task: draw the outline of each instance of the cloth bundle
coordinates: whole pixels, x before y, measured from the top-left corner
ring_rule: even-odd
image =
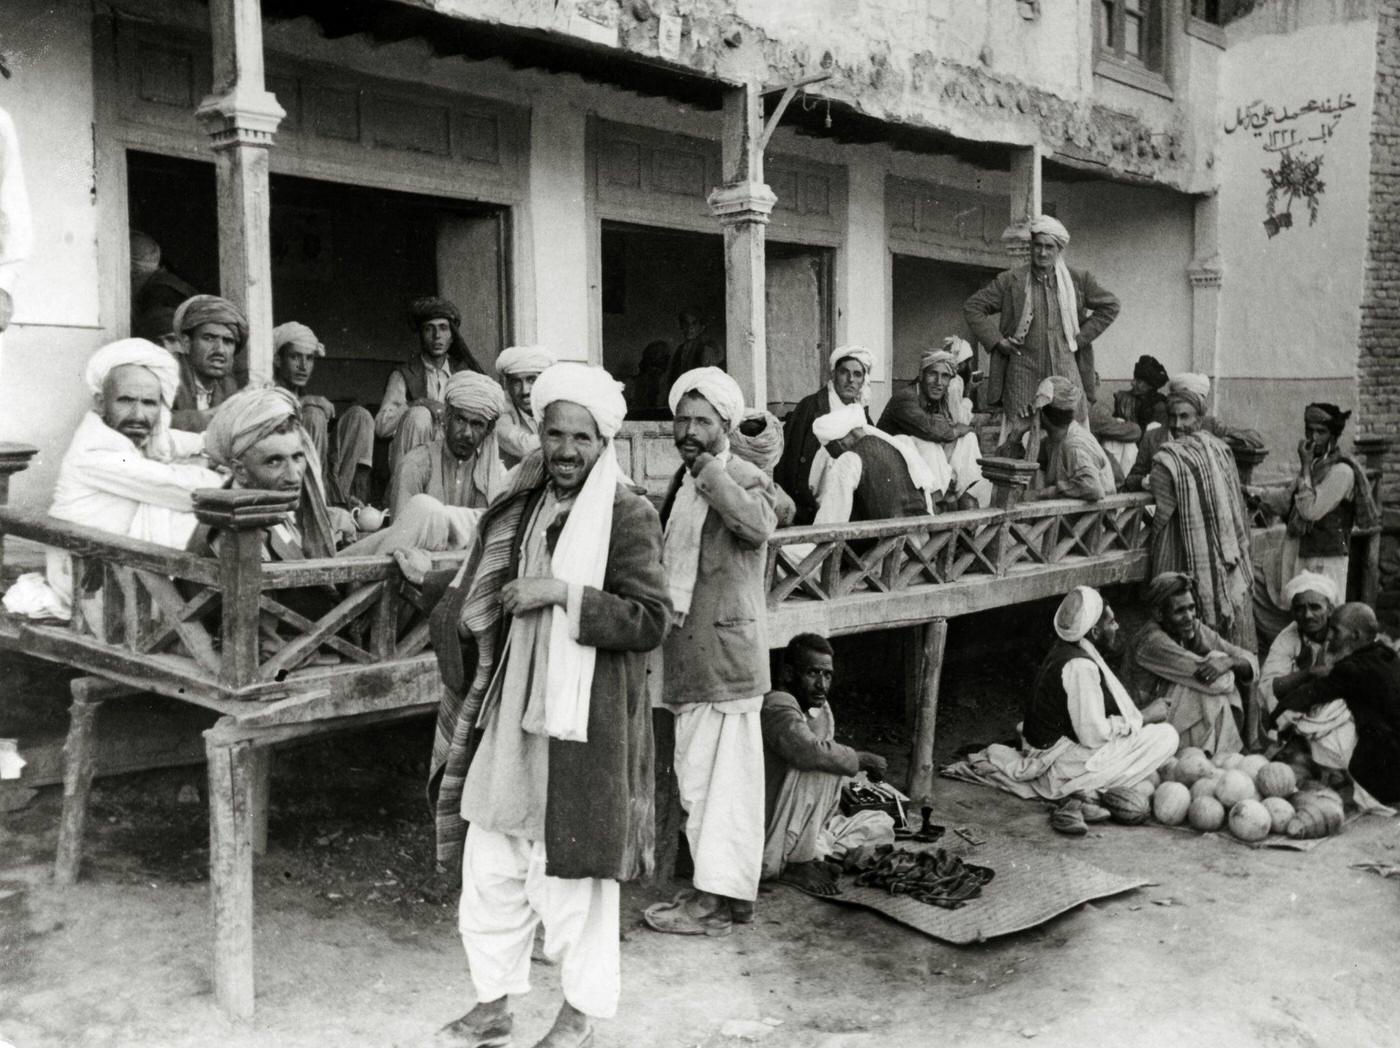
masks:
[[[958,909],[981,894],[982,888],[994,878],[995,872],[988,867],[964,863],[961,858],[947,854],[942,848],[918,852],[884,846],[864,854],[853,853],[847,864],[849,870],[853,859],[858,871],[854,881],[855,886],[883,889],[892,895],[907,895],[921,902],[946,909]]]

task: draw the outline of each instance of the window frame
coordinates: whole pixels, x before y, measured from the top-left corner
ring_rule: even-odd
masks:
[[[1170,0],[1138,0],[1144,10],[1142,17],[1146,36],[1148,59],[1127,56],[1125,49],[1126,16],[1128,0],[1096,0],[1093,8],[1094,74],[1169,99],[1175,98],[1170,81],[1171,51],[1169,44],[1169,30],[1172,25]],[[1109,8],[1113,12],[1114,22],[1107,23]]]

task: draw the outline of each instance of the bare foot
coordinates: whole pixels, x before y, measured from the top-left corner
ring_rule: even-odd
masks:
[[[508,997],[502,997],[497,1000],[478,1004],[465,1015],[441,1028],[425,1043],[424,1048],[506,1048],[511,1042],[513,1023],[509,1010]]]
[[[550,1030],[542,1039],[535,1044],[534,1048],[584,1048],[591,1043],[593,1035],[592,1023],[588,1016],[576,1009],[566,1001],[562,1005]]]
[[[828,864],[815,860],[810,862],[790,863],[784,866],[777,880],[816,895],[833,896],[840,893],[835,876]]]

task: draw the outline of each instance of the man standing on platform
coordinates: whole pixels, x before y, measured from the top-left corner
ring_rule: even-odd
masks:
[[[532,409],[540,425],[541,446],[511,474],[511,486],[485,515],[478,549],[456,574],[431,616],[431,632],[444,685],[429,776],[436,809],[438,861],[462,867],[459,925],[478,1002],[466,1015],[441,1029],[431,1043],[442,1048],[510,1044],[512,1029],[508,995],[527,993],[536,928],[544,923],[543,952],[558,962],[564,1000],[553,1027],[535,1048],[579,1048],[592,1042],[594,1019],[615,1015],[620,989],[619,882],[648,874],[654,857],[651,712],[645,691],[646,653],[661,643],[670,614],[656,511],[625,481],[612,442],[627,412],[620,385],[600,368],[565,362],[542,372],[533,390]]]
[[[1041,382],[1054,375],[1074,380],[1090,401],[1096,399],[1096,376],[1093,343],[1114,321],[1120,310],[1120,301],[1087,271],[1069,269],[1061,256],[1071,237],[1065,227],[1053,217],[1041,215],[1029,224],[1031,264],[1001,272],[992,282],[969,298],[964,306],[964,317],[977,340],[991,351],[987,404],[1003,409],[1003,446],[1019,442],[1031,425],[1024,414]],[[1087,401],[1075,413],[1081,421],[1087,419]]]
[[[844,407],[859,404],[866,423],[870,422],[868,410],[869,393],[867,384],[874,362],[873,353],[861,346],[841,346],[830,354],[831,378],[824,388],[803,398],[788,415],[784,428],[784,452],[774,472],[774,479],[796,504],[797,512],[794,523],[800,525],[812,523],[816,513],[820,477],[813,477],[813,466],[821,450],[821,444],[813,433],[812,426],[815,419]]]
[[[663,699],[675,715],[675,771],[694,868],[693,888],[645,910],[646,924],[661,933],[721,935],[752,918],[764,847],[764,780],[760,709],[770,687],[764,589],[767,541],[776,527],[777,492],[771,478],[730,452],[728,435],[744,416],[743,395],[736,382],[717,367],[704,367],[682,374],[669,393],[675,441],[683,462],[663,506],[666,575],[675,619],[665,645]]]
[[[496,436],[502,463],[508,470],[539,446],[538,427],[532,412],[532,388],[540,373],[558,361],[551,351],[540,346],[513,346],[503,351],[497,359],[496,368],[508,397],[508,402],[496,425]]]
[[[242,313],[228,300],[213,295],[197,295],[183,302],[175,313],[173,324],[180,379],[171,414],[171,428],[200,433],[206,428],[215,408],[239,390],[239,384],[234,374],[236,357],[245,350],[248,336],[248,324]]]

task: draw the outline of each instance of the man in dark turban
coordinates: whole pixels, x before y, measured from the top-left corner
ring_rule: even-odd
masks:
[[[179,364],[180,382],[172,407],[171,428],[194,432],[204,431],[218,406],[239,390],[239,384],[234,372],[236,358],[245,351],[248,335],[248,323],[240,310],[226,299],[211,295],[194,295],[176,309],[172,324],[175,340],[172,344]]]

